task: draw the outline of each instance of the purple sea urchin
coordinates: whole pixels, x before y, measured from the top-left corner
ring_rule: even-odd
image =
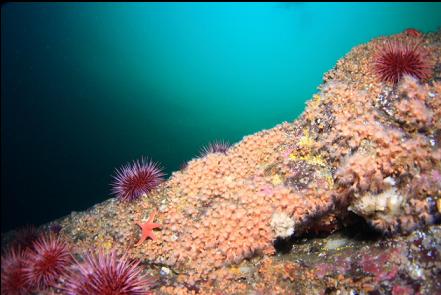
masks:
[[[61,224],[57,223],[54,223],[49,226],[49,228],[50,232],[57,235],[61,232],[62,228]]]
[[[214,141],[209,143],[201,148],[200,155],[202,157],[208,155],[206,154],[215,153],[226,153],[228,149],[229,149],[231,145],[226,141],[222,140],[216,140]]]
[[[150,160],[145,160],[142,157],[141,160],[135,161],[131,164],[127,164],[116,170],[114,179],[112,192],[121,200],[126,201],[131,201],[137,199],[142,195],[148,193],[162,182],[164,174],[158,164]]]
[[[131,261],[125,256],[118,258],[114,251],[109,254],[105,254],[101,252],[97,254],[86,254],[83,262],[77,264],[77,271],[72,273],[66,282],[65,293],[69,295],[87,295],[91,294],[110,295],[116,294],[125,295],[134,295],[149,294],[148,290],[153,286],[154,282],[151,278],[148,278],[142,274],[142,268],[139,267],[139,262]]]
[[[427,50],[421,47],[421,43],[408,40],[388,40],[377,48],[377,52],[375,53],[373,66],[376,73],[381,81],[388,82],[395,84],[401,79],[403,75],[407,74],[419,79],[428,79],[432,73],[432,68],[429,59]]]
[[[71,264],[72,260],[68,245],[62,240],[54,235],[50,234],[41,237],[33,243],[33,247],[27,252],[26,259],[26,265],[24,269],[25,277],[27,282],[32,288],[39,289],[43,289],[54,284],[60,276],[65,272],[67,267]]]

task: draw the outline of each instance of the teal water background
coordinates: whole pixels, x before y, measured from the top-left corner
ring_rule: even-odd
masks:
[[[441,3],[260,3],[256,4],[224,3],[181,4],[177,3],[88,3],[20,4],[8,3],[1,8],[1,193],[2,231],[26,224],[40,224],[78,210],[83,210],[109,197],[111,177],[114,169],[143,155],[162,163],[168,174],[179,169],[180,164],[197,156],[201,146],[215,139],[223,139],[235,143],[245,136],[285,121],[292,121],[303,111],[305,104],[322,80],[322,75],[353,47],[381,35],[394,34],[411,27],[427,32],[439,29],[441,22]]]

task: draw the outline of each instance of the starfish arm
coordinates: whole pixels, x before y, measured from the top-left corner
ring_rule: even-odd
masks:
[[[135,245],[135,247],[138,246],[144,242],[147,237],[147,235],[143,234],[142,235],[140,239]]]
[[[148,236],[153,240],[156,240],[156,236],[152,233],[154,232],[150,232]]]
[[[161,227],[161,224],[153,223],[151,224],[150,225],[151,230],[152,229]]]
[[[147,222],[148,223],[152,223],[156,214],[156,210],[152,212]]]

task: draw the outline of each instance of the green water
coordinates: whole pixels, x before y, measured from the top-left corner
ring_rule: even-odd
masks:
[[[398,33],[410,26],[426,32],[438,29],[441,24],[441,7],[440,3],[338,4],[308,3],[270,3],[248,4],[221,3],[181,4],[62,3],[58,4],[5,4],[1,11],[1,64],[2,231],[27,223],[39,224],[64,215],[73,210],[82,210],[109,197],[109,185],[114,168],[145,155],[162,163],[168,174],[178,169],[182,163],[196,156],[201,146],[212,140],[224,139],[234,143],[244,136],[286,121],[292,121],[303,111],[306,100],[310,98],[322,80],[322,75],[353,47],[381,35]]]

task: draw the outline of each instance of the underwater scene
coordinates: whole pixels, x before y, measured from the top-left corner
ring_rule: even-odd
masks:
[[[441,294],[441,3],[15,3],[1,5],[1,294],[135,295],[146,294],[168,295],[207,294],[219,295],[312,294],[358,295]]]

